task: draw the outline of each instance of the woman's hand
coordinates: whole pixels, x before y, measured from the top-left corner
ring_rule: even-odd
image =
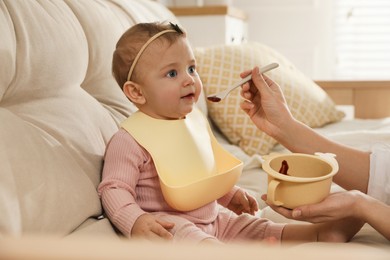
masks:
[[[322,201],[317,204],[306,205],[298,207],[292,210],[285,208],[272,205],[269,205],[271,208],[280,214],[288,218],[296,220],[306,221],[314,223],[319,223],[333,221],[338,220],[349,217],[361,218],[359,211],[359,207],[358,202],[360,197],[365,195],[358,191],[344,191],[342,192],[332,193]],[[263,195],[261,199],[266,200],[266,195]]]
[[[388,218],[390,215],[390,206],[363,193],[356,190],[342,192],[332,193],[321,202],[316,204],[301,206],[291,210],[285,208],[269,205],[274,210],[287,218],[315,223],[322,223],[351,218],[368,223],[370,225],[390,241],[390,226],[388,223]],[[263,195],[261,199],[266,200],[266,195]]]
[[[284,96],[279,86],[268,77],[259,73],[259,68],[255,67],[252,71],[248,71],[241,73],[240,77],[245,77],[252,73],[252,80],[242,86],[241,95],[245,100],[245,101],[241,103],[241,107],[248,115],[258,128],[259,128],[270,136],[274,136],[279,132],[284,130],[279,128],[283,126],[289,120],[293,118],[288,107]]]

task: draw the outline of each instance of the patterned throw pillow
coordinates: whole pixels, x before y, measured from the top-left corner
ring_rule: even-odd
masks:
[[[274,62],[278,63],[279,67],[265,74],[271,78],[280,85],[285,95],[289,108],[296,119],[311,127],[320,127],[328,123],[339,121],[344,117],[344,113],[337,110],[334,103],[326,93],[310,79],[302,73],[290,62],[283,56],[271,48],[259,43],[247,43],[239,45],[223,45],[204,48],[196,48],[194,52],[197,60],[198,72],[203,82],[205,94],[210,95],[225,89],[240,80],[239,74],[243,71],[251,69],[255,66],[261,67]],[[207,101],[209,115],[216,125],[231,143],[238,145],[249,155],[258,154],[267,154],[277,142],[256,127],[245,113],[241,110],[240,105],[242,101],[239,88],[231,93],[225,100],[215,103]]]

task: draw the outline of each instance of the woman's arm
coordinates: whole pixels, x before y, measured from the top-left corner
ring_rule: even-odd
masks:
[[[362,205],[358,207],[360,218],[369,224],[380,233],[390,241],[390,226],[389,222],[390,210],[390,206],[365,194],[360,194],[360,197],[356,203]]]
[[[307,126],[295,120],[287,121],[283,127],[284,131],[282,129],[274,138],[277,140],[288,149],[293,152],[312,154],[316,152],[331,153],[336,154],[336,159],[339,165],[339,172],[335,175],[334,180],[339,185],[348,190],[355,189],[367,193],[368,182],[369,178],[369,173],[370,153],[349,147],[333,141],[319,134]]]
[[[293,117],[288,107],[283,94],[279,86],[269,78],[260,74],[257,67],[252,70],[241,74],[242,78],[252,73],[252,81],[243,85],[241,94],[246,100],[241,104],[241,108],[245,111],[257,127],[275,139],[289,150],[293,152],[307,153],[311,154],[318,152],[334,153],[339,164],[339,172],[334,179],[339,185],[347,189],[356,189],[366,193],[368,184],[369,172],[369,159],[370,153],[357,150],[332,141],[314,131],[314,130],[298,121]]]

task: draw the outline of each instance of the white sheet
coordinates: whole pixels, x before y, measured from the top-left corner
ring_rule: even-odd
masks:
[[[315,130],[333,140],[341,143],[347,145],[357,148],[365,150],[371,150],[373,146],[378,143],[390,143],[390,116],[389,118],[377,119],[357,119],[345,120],[335,123],[327,125],[321,128],[316,128]],[[284,147],[277,145],[274,149],[274,151],[283,151]]]
[[[373,145],[377,143],[390,143],[390,118],[385,118],[383,119],[375,119],[365,120],[361,119],[345,120],[332,124],[330,124],[322,128],[316,129],[319,133],[321,133],[338,142],[358,148],[367,150],[371,150]]]

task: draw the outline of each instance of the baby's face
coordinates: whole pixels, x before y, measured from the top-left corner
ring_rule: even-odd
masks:
[[[139,109],[143,112],[155,118],[166,119],[177,119],[184,118],[187,114],[191,112],[199,97],[202,88],[202,84],[196,70],[196,62],[190,45],[185,37],[181,37],[170,46],[165,40],[152,43],[144,53],[138,64],[138,71],[140,71],[139,81],[146,101]]]

